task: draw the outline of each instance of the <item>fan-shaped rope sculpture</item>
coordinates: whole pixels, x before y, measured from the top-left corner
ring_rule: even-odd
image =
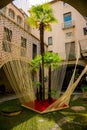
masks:
[[[32,100],[32,102],[35,98],[35,97],[32,86],[31,76],[30,72],[32,71],[30,71],[29,62],[28,58],[26,57],[21,56],[21,52],[20,54],[21,49],[25,51],[25,49],[21,47],[17,46],[14,44],[10,43],[7,41],[5,41],[5,44],[8,46],[5,46],[5,51],[3,50],[1,50],[2,54],[1,58],[1,62],[0,67],[3,67],[4,71],[5,72],[8,79],[13,89],[19,98],[22,103],[27,101]],[[9,50],[9,46],[10,47],[14,48],[11,52],[7,51]]]

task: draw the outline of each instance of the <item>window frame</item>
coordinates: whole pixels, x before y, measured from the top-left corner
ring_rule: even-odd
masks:
[[[27,48],[27,39],[22,36],[21,37],[21,56],[25,57],[26,56]]]
[[[11,7],[8,12],[9,17],[13,19],[15,18],[15,14],[13,9],[12,11]]]
[[[87,27],[84,27],[83,30],[84,35],[87,35]]]
[[[71,41],[73,42],[67,42],[65,43],[65,47],[66,59],[71,60],[76,59],[75,44],[75,41]],[[69,49],[68,45],[69,46],[70,46],[70,50]],[[68,49],[69,51],[67,51],[67,47]],[[74,48],[73,46],[74,44]],[[70,45],[71,44],[71,47]],[[73,50],[74,50],[74,51],[73,52]]]
[[[72,19],[72,12],[66,12],[68,13],[64,13],[63,16],[64,27],[67,28],[68,27],[72,27],[73,24]]]
[[[37,46],[34,42],[32,45],[32,58],[34,59],[37,55]]]
[[[73,35],[73,32],[72,31],[70,32],[65,33],[65,35],[66,39],[70,39]]]
[[[49,38],[48,36],[48,45],[53,45],[53,39],[51,35]]]
[[[12,34],[12,30],[11,30],[6,27],[4,27],[4,35],[3,46],[2,47],[5,52],[11,52],[11,48],[12,44],[11,46]]]
[[[17,19],[17,24],[21,25],[22,23],[22,19],[18,14]]]

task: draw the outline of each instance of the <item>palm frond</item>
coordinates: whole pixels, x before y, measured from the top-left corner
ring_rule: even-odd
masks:
[[[46,31],[51,31],[52,27],[51,29],[51,24],[53,23],[57,23],[57,19],[54,17],[53,10],[51,7],[52,6],[48,3],[43,3],[45,4],[41,4],[34,6],[32,6],[30,10],[29,9],[30,15],[27,21],[28,21],[28,22],[32,27],[39,28],[40,23],[42,22],[44,25],[44,29],[48,30]]]

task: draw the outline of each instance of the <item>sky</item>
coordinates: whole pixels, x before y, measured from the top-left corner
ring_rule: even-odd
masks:
[[[18,8],[22,8],[27,14],[29,9],[32,5],[42,4],[42,3],[51,1],[53,0],[14,0],[14,2],[13,2]]]

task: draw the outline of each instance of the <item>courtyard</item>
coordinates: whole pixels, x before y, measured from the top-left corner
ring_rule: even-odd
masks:
[[[86,130],[87,128],[87,100],[84,100],[82,97],[82,95],[72,95],[70,103],[68,108],[60,110],[57,111],[44,114],[40,114],[25,108],[21,106],[21,105],[18,99],[13,99],[6,101],[1,102],[0,105],[0,130],[46,130],[73,130],[77,129],[82,130]]]

